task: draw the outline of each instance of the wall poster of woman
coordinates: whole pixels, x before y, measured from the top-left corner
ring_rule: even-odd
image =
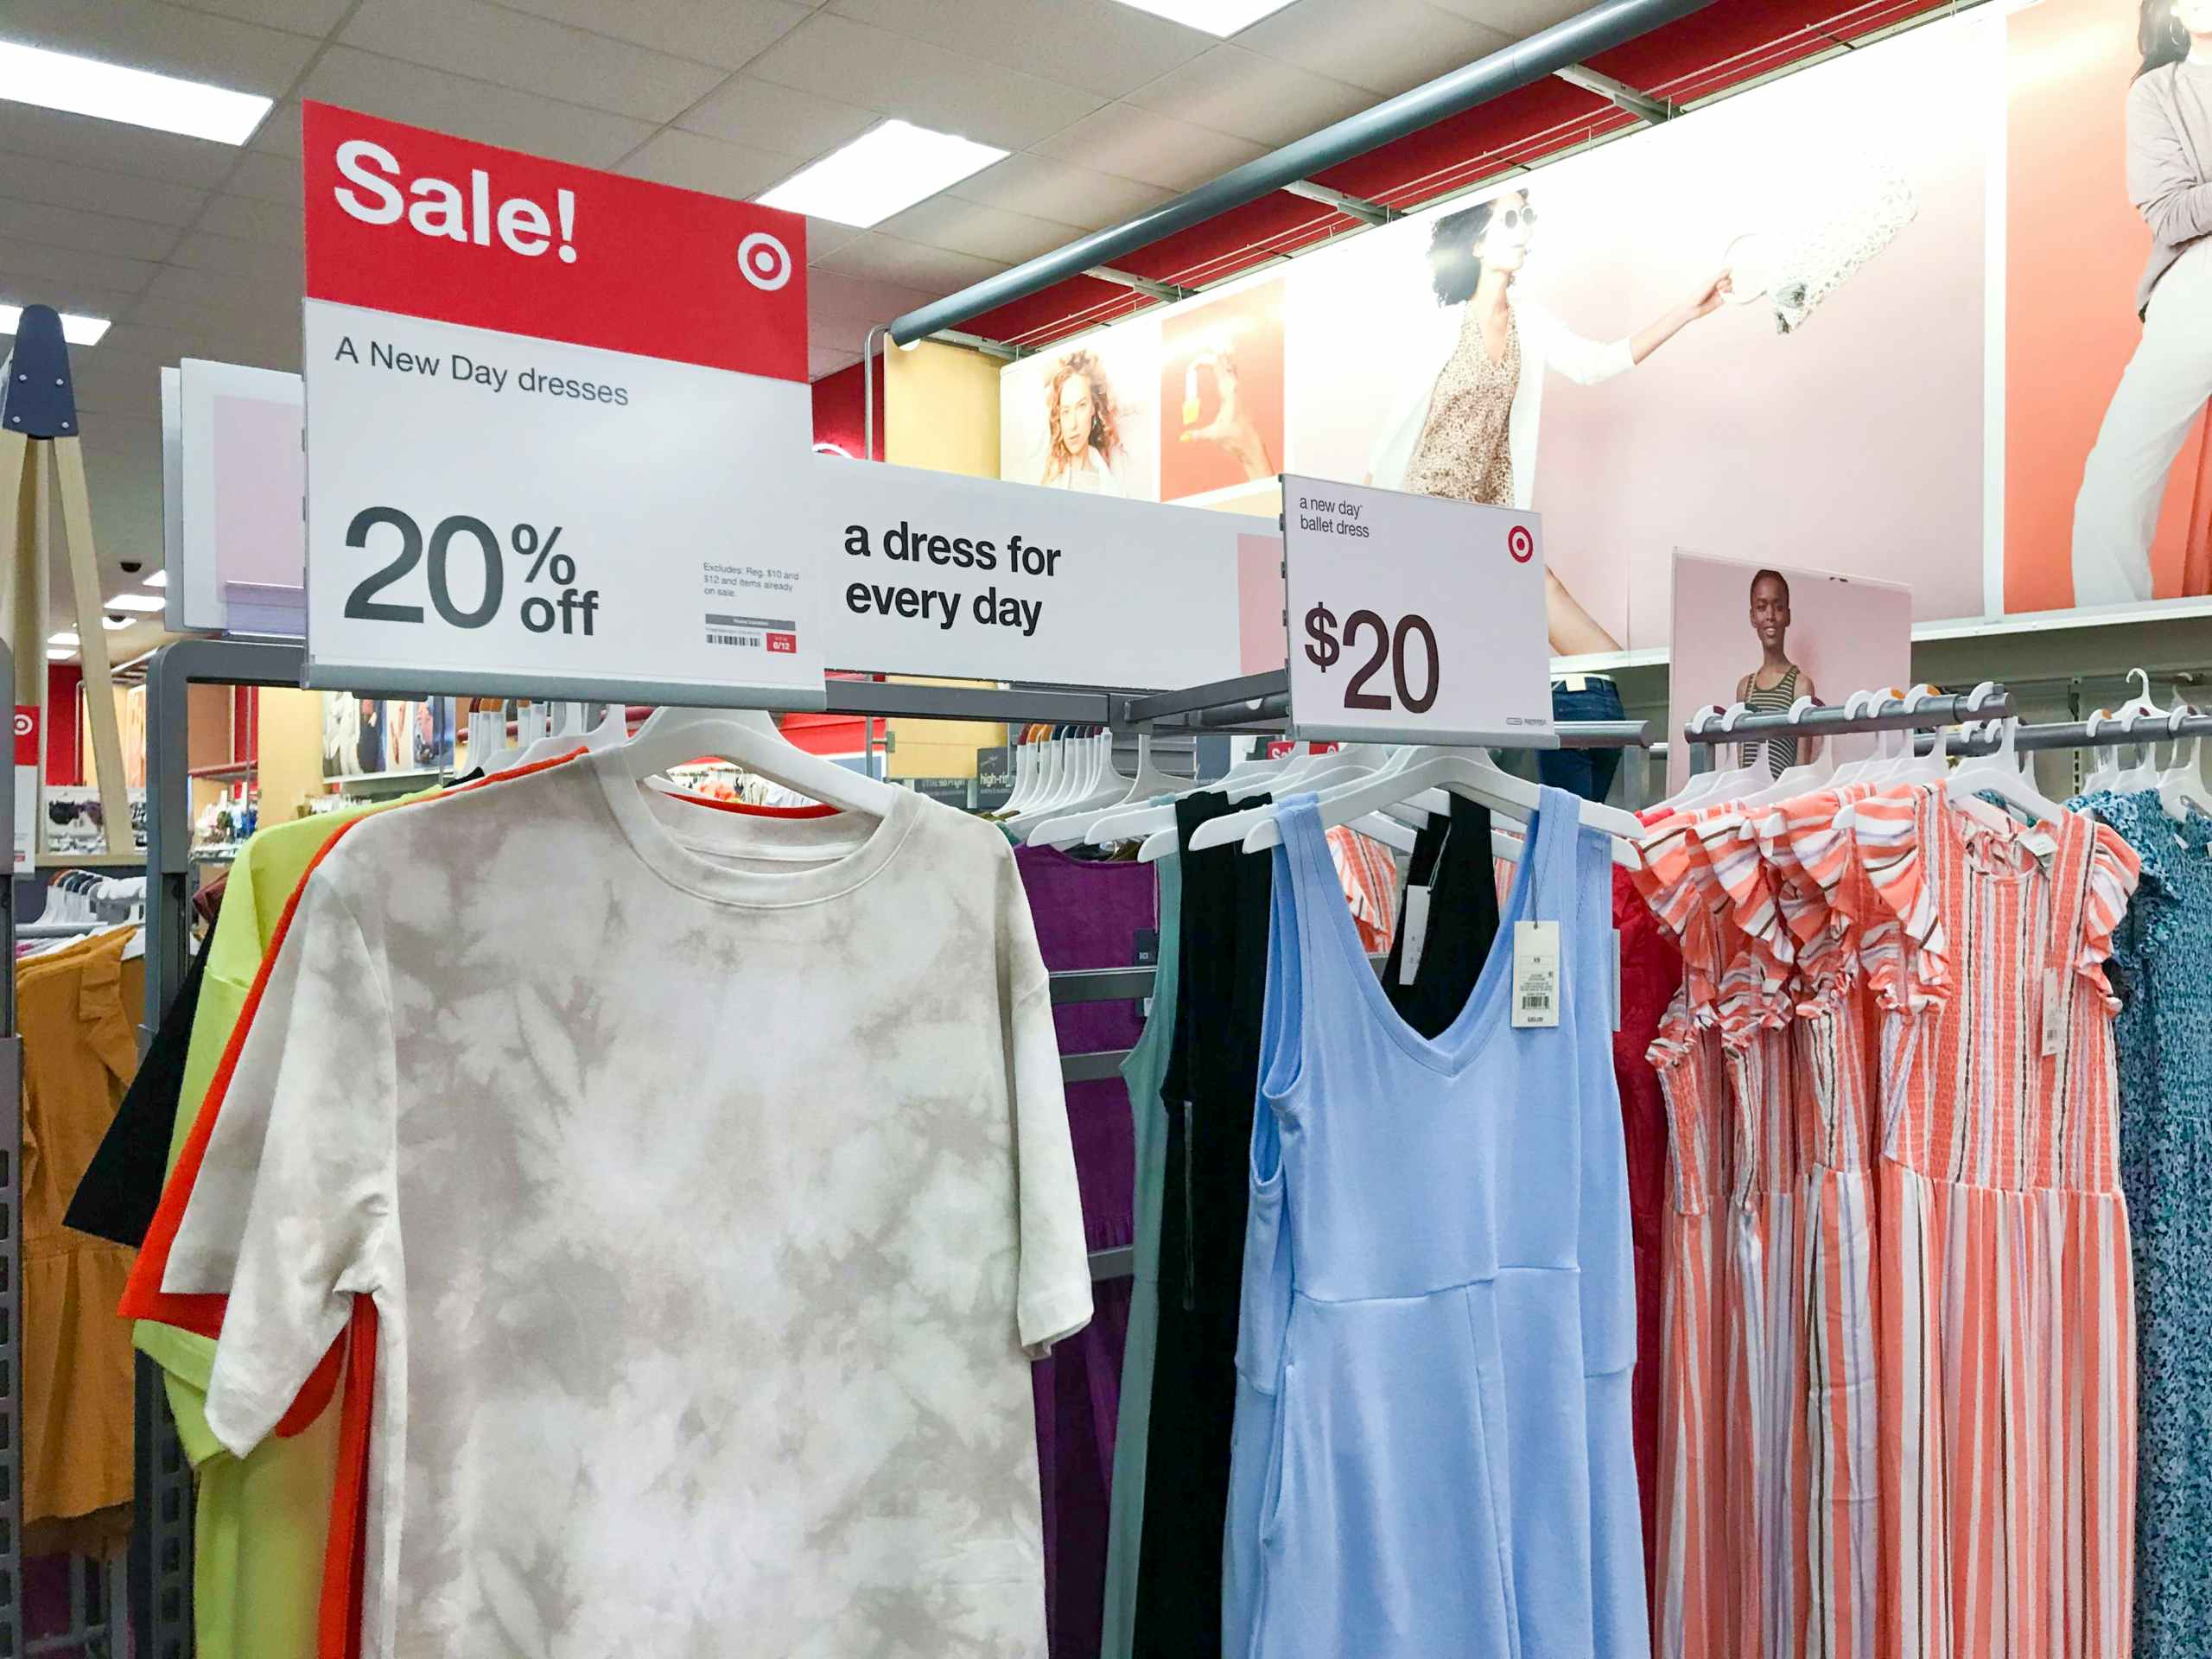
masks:
[[[2212,0],[2140,0],[2137,39],[2142,60],[2126,97],[2126,178],[2127,196],[2151,231],[2152,245],[2133,299],[2143,333],[2113,393],[2084,468],[2072,524],[2074,602],[2085,606],[2147,601],[2155,597],[2152,554],[2170,478],[2188,435],[2212,397]],[[2202,525],[2192,524],[2182,586],[2184,596],[2202,595],[2212,584]]]
[[[1155,499],[1159,490],[1157,422],[1150,388],[1157,374],[1158,320],[1137,318],[1093,332],[1009,365],[1001,376],[1001,476],[1009,480],[1119,498]]]

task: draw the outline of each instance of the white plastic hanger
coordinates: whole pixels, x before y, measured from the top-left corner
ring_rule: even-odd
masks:
[[[2160,774],[2156,760],[2156,738],[2143,742],[2135,765],[2121,772],[2117,787],[2131,792],[2156,789]],[[2120,715],[2124,718],[2166,716],[2171,711],[2159,708],[2151,697],[2148,672],[2139,668],[2130,671],[2130,677],[2139,681],[2139,695],[2124,704]]]
[[[1738,804],[1747,810],[1774,805],[1814,791],[1832,779],[1834,771],[1833,738],[1822,743],[1820,759],[1788,768],[1768,786],[1745,796]],[[1799,697],[1789,706],[1789,715],[1795,720],[1816,705],[1811,697]]]
[[[1897,732],[1885,731],[1874,734],[1875,741],[1869,753],[1854,760],[1835,766],[1828,782],[1838,788],[1866,781],[1896,760]],[[1886,690],[1853,691],[1842,704],[1847,719],[1860,719],[1874,714],[1883,702],[1893,696],[1902,698],[1902,692]]]
[[[566,729],[565,721],[571,706],[563,705],[562,729],[554,730],[524,751],[517,763],[518,766],[527,766],[571,753],[581,748],[589,753],[599,753],[629,741],[626,705],[621,702],[608,703],[598,725],[584,730]],[[573,712],[581,713],[583,705],[573,705]]]
[[[2014,742],[2018,721],[2011,717],[1988,722],[1982,729],[1999,739],[1999,746],[1987,753],[1964,759],[1951,771],[1944,786],[1946,801],[1997,827],[2006,826],[2003,815],[1978,796],[1992,794],[2018,808],[2035,823],[2057,818],[2065,809],[2037,790],[2031,774],[2024,771]]]
[[[1763,759],[1731,767],[1719,766],[1719,755],[1716,754],[1716,766],[1707,772],[1694,775],[1682,790],[1660,804],[1675,810],[1723,803],[1771,779]],[[1750,711],[1747,703],[1738,702],[1722,710],[1716,705],[1701,711],[1690,723],[1694,732],[1710,730],[1716,721],[1721,732],[1730,734]]]
[[[1102,807],[1094,804],[1040,820],[1025,834],[1027,844],[1065,847],[1086,841],[1092,826],[1124,808],[1145,809],[1155,796],[1182,793],[1193,787],[1190,780],[1174,778],[1158,770],[1152,762],[1152,736],[1148,731],[1139,731],[1136,776],[1127,780],[1119,796]],[[1105,734],[1109,746],[1111,733]]]
[[[893,787],[798,748],[779,734],[766,715],[755,711],[662,707],[620,750],[632,778],[643,784],[652,776],[703,755],[714,755],[780,784],[817,802],[879,818],[889,812],[899,792]]]
[[[1422,747],[1396,769],[1325,792],[1319,802],[1323,828],[1351,823],[1394,802],[1440,785],[1492,807],[1525,817],[1537,810],[1542,797],[1539,786],[1507,773],[1484,751]],[[1276,806],[1272,805],[1209,821],[1195,832],[1190,843],[1193,851],[1239,840],[1248,853],[1269,849],[1281,841]],[[1633,815],[1598,803],[1578,802],[1579,822],[1622,838],[1637,836],[1643,827]]]
[[[1096,811],[1121,804],[1128,799],[1134,782],[1114,771],[1110,765],[1112,737],[1110,732],[1082,741],[1085,757],[1083,787],[1071,798],[1002,821],[1010,832],[1032,844],[1045,844],[1047,838],[1039,833],[1057,825],[1085,824]],[[1140,735],[1140,773],[1146,770],[1145,758],[1148,758],[1148,739]]]
[[[2191,734],[2184,743],[2177,738],[2172,757],[2158,785],[2161,806],[2170,818],[2178,822],[2188,817],[2192,810],[2212,813],[2212,791],[2208,789],[2201,768],[2202,737]],[[2172,712],[2172,723],[2177,729],[2182,720],[2200,712],[2177,701]]]

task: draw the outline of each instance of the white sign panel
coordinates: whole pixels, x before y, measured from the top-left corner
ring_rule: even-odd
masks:
[[[1157,690],[1193,684],[1282,666],[1281,540],[1264,522],[1233,515],[830,457],[811,457],[804,540],[790,562],[819,577],[827,597],[822,629],[830,667]]]
[[[165,468],[165,543],[169,579],[165,595],[169,629],[298,638],[304,629],[305,537],[302,516],[304,474],[301,377],[286,372],[187,358],[177,372],[175,481]],[[168,401],[164,370],[165,428]]]
[[[821,704],[820,587],[792,559],[804,454],[785,465],[743,465],[741,458],[786,455],[810,415],[806,385],[311,302],[305,330],[311,433],[308,531],[315,550],[309,590],[309,683],[369,692],[569,690],[604,682],[644,701],[726,702],[797,709]],[[535,395],[515,383],[521,377],[610,387],[626,401]]]
[[[1302,738],[1547,747],[1552,731],[1541,525],[1533,513],[1287,474],[1283,481],[1292,731]]]

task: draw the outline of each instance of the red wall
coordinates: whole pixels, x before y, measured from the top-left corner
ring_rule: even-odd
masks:
[[[852,458],[867,458],[863,397],[863,365],[856,364],[812,383],[814,442],[834,444]],[[874,381],[875,411],[875,441],[879,454],[883,445],[885,397],[884,379],[879,358]]]
[[[79,750],[79,690],[82,677],[81,666],[73,663],[50,663],[48,667],[48,702],[45,782],[58,785],[79,785],[84,781]]]

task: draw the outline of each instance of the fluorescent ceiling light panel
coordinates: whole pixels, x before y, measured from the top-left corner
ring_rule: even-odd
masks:
[[[105,609],[149,614],[165,610],[167,601],[158,595],[132,593],[116,595],[105,601]]]
[[[60,631],[49,636],[48,645],[54,646],[74,647],[80,644],[79,634],[73,631]]]
[[[165,588],[169,581],[165,569],[157,570],[144,579],[144,585],[155,588]]]
[[[942,191],[1007,156],[1005,150],[954,136],[920,128],[899,119],[888,119],[756,198],[761,205],[865,228]]]
[[[269,98],[0,40],[0,99],[159,130],[232,145],[243,145],[273,105]]]
[[[1221,37],[1230,36],[1287,5],[1290,0],[1120,0],[1122,3]]]
[[[89,346],[99,342],[111,326],[110,320],[62,313],[60,316],[66,343]],[[22,308],[13,304],[0,304],[0,335],[14,335],[19,327]]]
[[[48,648],[46,652],[46,658],[50,662],[59,662],[69,660],[74,657],[75,653],[73,650],[56,648]]]

